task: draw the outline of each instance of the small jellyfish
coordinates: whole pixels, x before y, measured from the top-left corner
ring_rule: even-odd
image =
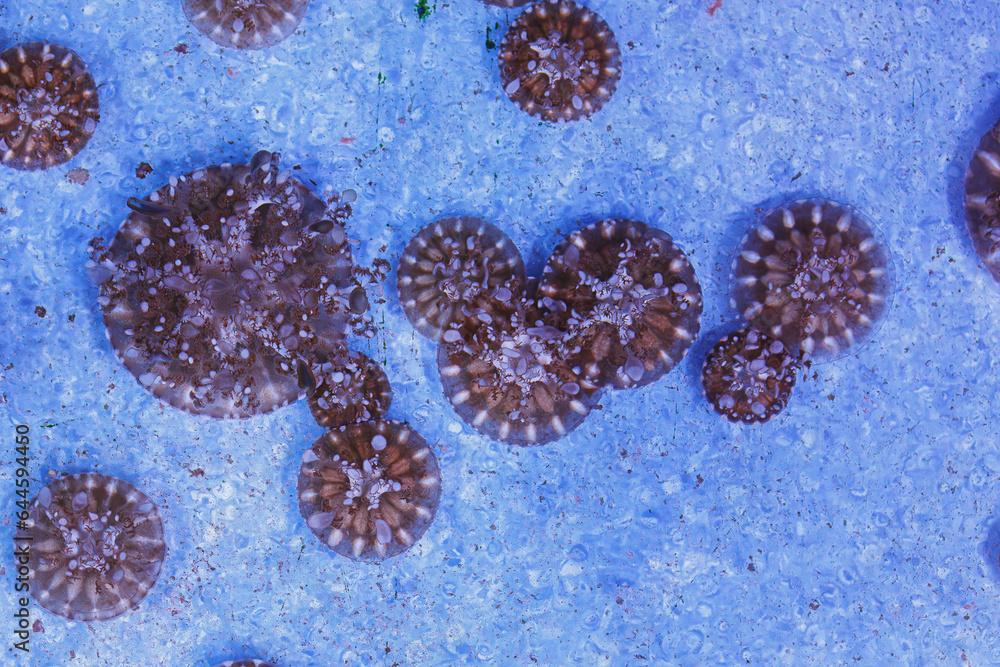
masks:
[[[21,544],[29,543],[29,584],[31,593],[42,606],[52,612],[73,620],[88,621],[110,619],[138,606],[156,581],[165,555],[162,523],[156,506],[148,497],[125,481],[95,473],[64,475],[43,488],[30,505],[27,527],[18,531],[17,537]]]
[[[231,660],[221,663],[216,667],[275,667],[271,663],[258,659],[242,659],[240,660]]]
[[[404,423],[393,421],[372,421],[351,425],[324,434],[303,454],[298,481],[299,509],[309,528],[327,546],[342,555],[359,560],[379,560],[397,555],[409,549],[425,532],[434,518],[439,503],[441,479],[436,456],[421,436]]]
[[[974,249],[995,279],[1000,282],[1000,121],[983,136],[973,156],[966,174],[965,185],[966,195],[965,200],[966,218]]]
[[[478,431],[492,438],[515,445],[537,445],[559,439],[580,425],[599,400],[599,387],[588,380],[581,368],[573,366],[567,357],[563,332],[542,322],[530,301],[522,298],[528,305],[520,307],[509,323],[470,327],[455,323],[444,333],[438,348],[438,368],[444,392],[461,418]]]
[[[480,219],[468,217],[453,217],[438,220],[424,227],[411,240],[404,251],[399,264],[397,283],[400,301],[409,320],[420,333],[436,341],[451,321],[479,321],[488,323],[496,317],[504,317],[522,292],[525,278],[524,266],[518,249],[500,229]]]
[[[733,263],[732,305],[757,329],[782,341],[790,351],[815,360],[830,359],[867,338],[886,309],[890,291],[889,262],[887,251],[876,239],[869,224],[849,208],[826,200],[800,200],[769,212],[758,226],[747,234]]]
[[[221,46],[242,49],[259,49],[277,44],[293,33],[303,19],[309,0],[184,0],[183,7],[186,16],[197,29]]]
[[[97,283],[108,336],[117,355],[143,387],[170,404],[193,414],[224,418],[243,418],[268,412],[303,396],[297,372],[303,363],[310,367],[344,340],[347,328],[363,325],[367,300],[355,274],[344,225],[350,206],[330,209],[303,184],[278,168],[278,155],[262,150],[246,165],[222,164],[175,177],[145,200],[129,200],[132,211],[107,249],[95,248],[91,271]]]
[[[99,120],[99,101],[96,86],[84,63],[75,52],[57,45],[45,43],[30,43],[11,48],[0,54],[0,163],[19,170],[38,170],[65,163],[83,149],[93,135]]]
[[[512,23],[499,49],[500,75],[506,94],[525,111],[546,121],[569,121],[588,117],[600,109],[615,91],[621,72],[620,52],[614,34],[605,21],[593,11],[570,0],[541,0],[529,8]]]
[[[690,263],[668,234],[639,222],[623,220],[604,220],[572,233],[553,251],[543,272],[539,292],[547,323],[566,332],[570,358],[573,364],[583,367],[588,377],[598,383],[620,388],[640,386],[653,382],[675,366],[682,358],[698,333],[702,304],[701,290]]]
[[[387,410],[391,401],[391,389],[388,379],[381,367],[365,355],[355,352],[347,352],[319,365],[313,372],[318,376],[317,386],[309,395],[309,407],[317,422],[323,427],[332,429],[351,424],[379,419]]]
[[[751,328],[747,327],[723,337],[713,348],[705,360],[702,372],[702,382],[706,397],[716,410],[730,421],[746,423],[763,423],[781,411],[786,405],[795,383],[800,364],[797,357],[787,351],[783,343]]]

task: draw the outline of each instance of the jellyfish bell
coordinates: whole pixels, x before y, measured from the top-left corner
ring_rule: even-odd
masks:
[[[444,392],[456,412],[466,423],[487,436],[510,444],[526,446],[544,444],[561,438],[579,426],[598,402],[600,387],[589,379],[582,368],[573,364],[564,345],[565,339],[562,331],[543,322],[532,295],[521,297],[519,307],[511,318],[488,324],[453,324],[443,335],[438,347],[438,369]]]
[[[16,46],[0,53],[0,164],[19,170],[33,170],[44,169],[67,162],[86,146],[96,129],[99,118],[99,96],[93,79],[81,58],[71,50],[55,44],[36,42]]]
[[[976,252],[995,280],[1000,281],[1000,121],[983,136],[972,157],[965,177],[965,207],[967,224],[974,248]]]
[[[303,454],[298,481],[299,509],[309,528],[328,548],[350,559],[376,561],[399,555],[413,546],[423,535],[433,520],[440,500],[441,478],[436,456],[423,438],[407,424],[395,421],[377,420],[354,424],[325,433]]]
[[[702,383],[706,398],[716,411],[731,421],[749,424],[767,422],[786,407],[801,365],[797,356],[789,352],[782,342],[750,327],[745,327],[721,338],[707,356],[702,369]]]
[[[621,75],[621,56],[614,34],[606,22],[595,12],[570,0],[539,0],[523,12],[511,25],[499,48],[500,75],[505,94],[524,111],[545,121],[571,121],[587,118],[600,109],[614,93]]]
[[[517,248],[505,233],[496,226],[474,217],[446,217],[428,224],[411,239],[401,257],[397,274],[397,288],[404,313],[418,331],[436,341],[451,322],[475,320],[486,323],[504,315],[523,291],[525,276],[523,261]]]
[[[391,402],[391,389],[387,376],[381,367],[368,357],[360,353],[345,350],[316,365],[314,372],[319,374],[313,381],[309,393],[309,407],[316,421],[325,428],[332,429],[358,423],[380,419],[388,409]]]
[[[18,530],[17,539],[32,544],[29,553],[29,590],[42,607],[72,620],[90,621],[111,619],[137,607],[156,582],[166,553],[161,519],[155,504],[143,493],[125,481],[96,473],[85,473],[61,476],[42,489],[30,505],[27,526]]]
[[[190,22],[200,31],[221,46],[239,49],[258,49],[272,46],[284,40],[295,31],[304,17],[309,0],[183,0],[183,10]]]
[[[176,177],[144,199],[129,201],[132,211],[107,247],[95,246],[91,272],[99,281],[99,298],[109,339],[118,357],[144,388],[173,406],[198,415],[226,418],[243,418],[271,411],[300,398],[306,392],[299,384],[300,361],[312,365],[319,355],[342,342],[349,327],[363,327],[365,318],[354,295],[358,289],[343,223],[350,207],[330,210],[303,184],[278,168],[278,155],[261,150],[247,165],[219,164]],[[320,232],[314,228],[321,220],[329,223]]]
[[[551,254],[542,275],[539,291],[546,322],[566,332],[571,362],[586,369],[588,378],[616,388],[638,387],[651,383],[673,368],[683,357],[699,331],[702,308],[701,290],[691,263],[667,233],[636,221],[609,219],[594,223],[569,235]]]
[[[828,200],[808,199],[793,202],[770,211],[745,237],[732,264],[732,304],[754,328],[781,341],[792,352],[812,360],[823,361],[838,357],[870,337],[887,309],[891,293],[890,261],[888,251],[876,237],[874,228],[855,210]]]

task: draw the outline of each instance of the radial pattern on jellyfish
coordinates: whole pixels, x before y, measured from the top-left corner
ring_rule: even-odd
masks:
[[[766,422],[786,406],[796,380],[796,375],[800,365],[797,357],[789,352],[781,341],[747,327],[719,339],[706,359],[702,371],[702,382],[706,397],[718,412],[733,422],[754,423]]]
[[[111,619],[139,605],[157,579],[165,554],[162,523],[156,505],[141,492],[125,481],[94,473],[61,476],[42,489],[29,506],[28,528],[18,531],[18,539],[30,540],[29,569],[30,591],[39,603],[50,611],[70,619],[86,621]]]
[[[299,509],[309,528],[325,544],[341,555],[360,560],[378,560],[394,556],[408,549],[424,534],[434,517],[439,503],[441,480],[436,456],[421,436],[404,423],[392,421],[370,421],[327,432],[303,454],[298,483]]]
[[[242,659],[240,660],[230,660],[219,664],[218,667],[274,667],[271,663],[258,659]]]
[[[512,23],[499,49],[500,75],[506,94],[525,111],[546,121],[569,121],[588,117],[600,109],[615,91],[621,72],[620,52],[613,32],[604,20],[593,11],[570,0],[541,0],[529,8]]]
[[[566,332],[568,356],[574,366],[581,366],[590,380],[620,388],[645,385],[659,378],[679,362],[698,333],[702,304],[701,290],[690,263],[668,234],[639,222],[624,220],[603,220],[570,234],[551,255],[543,273],[539,289],[547,323]]]
[[[307,9],[308,0],[183,0],[183,7],[186,15],[196,28],[221,46],[242,49],[259,49],[277,44],[293,33],[300,23]]]
[[[332,360],[319,363],[314,371],[319,374],[315,388],[311,390],[308,400],[311,412],[321,426],[332,429],[351,424],[379,419],[388,409],[391,402],[391,389],[388,379],[381,367],[364,354],[349,351],[333,356]]]
[[[1000,123],[996,123],[983,137],[973,156],[966,174],[965,187],[966,191],[965,204],[967,223],[975,250],[995,279],[1000,281]]]
[[[84,63],[76,53],[63,47],[46,43],[30,43],[11,48],[0,54],[0,163],[19,170],[43,169],[66,162],[78,153],[87,143],[95,131],[99,118],[99,101],[96,86]]]
[[[329,207],[289,174],[278,170],[278,155],[261,150],[248,165],[224,165],[205,168],[171,180],[145,200],[130,200],[131,213],[108,248],[95,247],[92,270],[100,288],[100,301],[109,338],[120,359],[146,389],[172,405],[195,414],[241,418],[270,411],[302,396],[298,370],[303,363],[311,367],[342,342],[347,326],[363,327],[368,301],[354,273],[343,221],[351,214],[349,204]]]
[[[438,350],[438,368],[444,392],[461,418],[474,428],[490,437],[515,445],[538,445],[558,439],[581,424],[598,400],[598,386],[585,378],[581,370],[571,364],[565,352],[563,332],[542,322],[532,302],[522,297],[523,304],[504,325],[468,326],[454,324],[443,334]]]
[[[417,330],[435,341],[451,321],[476,321],[490,324],[500,313],[506,313],[523,289],[525,276],[523,262],[516,247],[500,229],[478,218],[454,217],[438,220],[421,229],[408,244],[400,260],[397,279],[399,296],[404,312]]]
[[[876,240],[872,227],[850,208],[824,200],[800,200],[769,212],[760,224],[747,234],[733,263],[733,306],[756,328],[782,341],[793,352],[815,359],[830,359],[867,338],[886,309],[890,291],[889,260],[886,248]]]

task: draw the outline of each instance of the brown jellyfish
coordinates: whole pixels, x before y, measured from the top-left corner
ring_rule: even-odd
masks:
[[[532,300],[522,297],[517,313],[507,322],[482,326],[470,326],[457,323],[444,332],[438,348],[438,368],[444,392],[461,418],[478,431],[492,438],[515,445],[539,445],[558,439],[579,426],[597,403],[599,387],[585,378],[584,370],[571,364],[565,349],[563,332],[543,322]]]
[[[242,49],[259,49],[279,43],[294,32],[303,18],[307,8],[308,0],[184,0],[183,7],[186,16],[197,29],[221,46]]]
[[[751,328],[746,327],[720,339],[706,358],[702,371],[702,382],[706,397],[716,410],[730,421],[746,423],[763,423],[781,411],[786,405],[795,383],[797,372],[800,366],[798,358],[789,352],[781,342]]]
[[[399,264],[397,283],[400,301],[409,320],[420,333],[436,341],[451,321],[476,321],[487,324],[508,312],[522,291],[525,279],[524,266],[518,249],[500,229],[478,218],[466,217],[452,217],[438,220],[424,227],[411,240],[404,251]]]
[[[223,165],[204,168],[171,180],[145,200],[129,200],[133,212],[121,226],[109,248],[95,248],[92,271],[100,287],[100,301],[109,338],[119,358],[145,388],[169,404],[197,415],[243,418],[268,412],[300,398],[299,371],[302,364],[310,368],[343,342],[346,326],[363,327],[367,300],[354,272],[344,224],[351,211],[348,205],[330,208],[287,172],[278,171],[278,155],[261,150],[248,165]]]
[[[240,660],[230,660],[219,664],[218,667],[274,667],[272,664],[259,659],[242,659]]]
[[[849,208],[826,200],[800,200],[769,212],[758,226],[747,234],[733,263],[733,283],[732,304],[752,326],[783,342],[792,353],[819,360],[833,358],[851,346],[867,338],[886,309],[890,291],[889,260],[886,250],[876,239],[870,225]]]
[[[600,109],[615,91],[621,72],[620,52],[614,34],[605,21],[593,11],[570,0],[541,0],[529,8],[512,23],[499,49],[500,75],[506,94],[525,111],[546,121],[569,121],[588,117]]]
[[[974,248],[982,261],[996,280],[1000,282],[1000,121],[983,136],[973,156],[966,174],[965,185],[966,194],[965,205],[967,222]]]
[[[387,410],[391,402],[391,388],[387,377],[381,367],[364,354],[348,351],[316,366],[319,380],[309,394],[309,407],[317,422],[323,427],[332,429],[351,424],[379,419]]]
[[[29,544],[29,584],[31,593],[42,606],[52,612],[73,620],[88,621],[110,619],[138,606],[156,581],[165,555],[162,523],[156,506],[148,497],[125,481],[95,473],[61,476],[42,489],[30,505],[27,526],[16,533],[19,544]]]
[[[94,81],[83,62],[75,52],[57,45],[45,43],[30,43],[11,48],[0,54],[0,163],[19,170],[38,170],[64,163],[73,157],[88,143],[99,121],[99,100]]]
[[[410,548],[425,532],[434,518],[439,503],[441,479],[436,456],[421,436],[404,423],[393,421],[369,421],[325,433],[303,454],[298,483],[299,509],[309,528],[327,546],[342,555],[359,560],[379,560],[397,555]]]
[[[539,289],[547,323],[566,332],[569,360],[583,368],[587,376],[599,384],[609,384],[616,388],[641,386],[655,381],[679,362],[698,333],[702,304],[701,290],[690,263],[668,234],[639,222],[624,220],[603,220],[570,234],[550,257],[543,273]]]

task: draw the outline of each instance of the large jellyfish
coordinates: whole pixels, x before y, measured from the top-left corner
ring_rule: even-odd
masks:
[[[300,182],[278,168],[278,155],[261,150],[248,165],[214,165],[174,179],[144,200],[130,200],[132,211],[107,249],[96,247],[93,271],[100,286],[100,300],[109,337],[118,356],[144,388],[174,406],[198,415],[242,418],[270,411],[303,396],[301,366],[311,370],[342,344],[347,326],[366,327],[367,298],[354,273],[344,222],[350,213],[349,204],[329,207]]]

